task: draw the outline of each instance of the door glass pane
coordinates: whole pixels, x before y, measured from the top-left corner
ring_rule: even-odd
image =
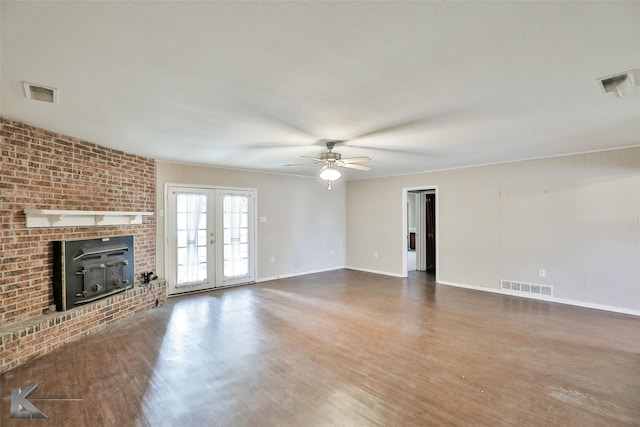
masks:
[[[201,282],[207,280],[207,245],[206,234],[207,198],[206,194],[188,193],[176,193],[177,225],[177,285],[184,285]]]
[[[205,242],[206,240],[206,231],[205,229],[202,229],[198,230],[198,241],[201,242]]]
[[[248,244],[248,196],[239,194],[224,194],[223,197],[223,274],[225,279],[236,277],[245,276],[249,275],[248,251],[242,247]]]
[[[186,230],[178,230],[177,233],[177,245],[180,251],[180,248],[186,248],[187,238],[187,234]]]
[[[187,226],[187,216],[185,212],[186,211],[178,211],[177,218],[177,226],[178,230],[185,230]]]

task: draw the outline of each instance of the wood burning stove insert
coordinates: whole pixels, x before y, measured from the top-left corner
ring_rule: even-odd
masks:
[[[58,311],[65,311],[96,300],[121,292],[134,286],[134,256],[133,235],[124,236],[108,237],[93,239],[53,241],[54,263],[54,300]]]

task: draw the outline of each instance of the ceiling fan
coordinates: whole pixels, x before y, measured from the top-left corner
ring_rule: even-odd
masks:
[[[373,169],[370,166],[357,164],[362,162],[371,161],[369,157],[364,156],[347,158],[342,158],[341,154],[333,151],[334,145],[343,142],[339,140],[321,140],[326,146],[328,151],[321,154],[319,158],[307,156],[300,156],[312,160],[317,163],[294,164],[284,165],[287,166],[310,165],[322,164],[319,174],[320,178],[328,181],[328,190],[332,191],[332,182],[340,178],[341,174],[338,168],[347,168],[365,171]]]

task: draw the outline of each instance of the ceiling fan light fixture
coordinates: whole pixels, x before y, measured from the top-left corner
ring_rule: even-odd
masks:
[[[342,174],[338,170],[334,168],[332,163],[329,163],[329,164],[322,168],[320,172],[320,178],[327,181],[334,181],[340,178]]]

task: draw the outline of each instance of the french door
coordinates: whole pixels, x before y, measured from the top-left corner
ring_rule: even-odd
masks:
[[[167,246],[166,257],[166,264],[169,294],[176,294],[247,283],[255,281],[255,191],[231,189],[167,186],[166,225]]]

